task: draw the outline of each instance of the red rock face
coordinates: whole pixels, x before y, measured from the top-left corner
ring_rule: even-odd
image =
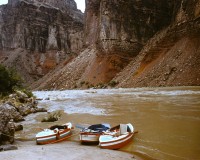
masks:
[[[173,8],[173,12],[171,24],[166,28],[162,30],[158,33],[151,39],[147,43],[134,61],[121,72],[115,79],[116,81],[120,81],[119,87],[132,87],[165,86],[200,86],[200,53],[200,37],[200,0],[192,1],[186,1],[182,0],[176,1]],[[127,74],[131,76],[126,77]]]
[[[85,43],[88,48],[82,52],[79,56],[70,62],[66,63],[65,67],[53,74],[53,78],[44,77],[43,81],[49,80],[48,84],[41,81],[37,85],[38,89],[52,89],[77,88],[100,86],[100,87],[115,83],[116,87],[129,87],[168,86],[191,85],[200,85],[200,64],[199,52],[200,22],[200,0],[193,1],[181,0],[108,0],[86,0],[85,29]]]
[[[88,87],[107,85],[111,82],[118,84],[118,87],[170,86],[173,85],[200,85],[199,59],[200,15],[200,0],[139,0],[86,0],[86,5],[84,33],[84,41],[82,33],[83,25],[79,15],[75,14],[77,10],[70,12],[61,6],[65,1],[48,1],[48,3],[39,7],[33,3],[24,0],[14,7],[6,6],[0,7],[1,11],[6,11],[6,16],[0,12],[0,47],[5,52],[6,48],[18,49],[18,53],[12,51],[14,57],[4,56],[4,61],[11,64],[13,59],[20,55],[26,60],[26,64],[21,58],[20,64],[17,60],[19,70],[27,69],[29,73],[36,73],[45,74],[51,69],[58,65],[56,69],[35,84],[32,88],[45,89],[58,89]],[[86,48],[79,52],[83,45],[83,42]],[[62,9],[61,13],[56,7]],[[22,56],[21,51],[26,54]],[[72,52],[77,54],[71,54],[67,54]],[[28,75],[24,71],[23,75]],[[72,0],[68,0],[67,2],[72,2]],[[60,62],[64,59],[64,63]],[[30,68],[27,64],[31,64]],[[16,17],[11,15],[18,15]],[[25,48],[24,50],[19,48]],[[26,65],[20,66],[22,64]]]

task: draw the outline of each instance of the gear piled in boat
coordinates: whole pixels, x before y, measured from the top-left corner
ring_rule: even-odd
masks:
[[[134,128],[132,124],[128,123],[129,124],[120,124],[114,127],[110,128],[110,124],[97,124],[91,125],[87,127],[76,125],[77,128],[81,128],[82,129],[79,134],[81,143],[98,143],[101,148],[110,149],[118,149],[123,147],[129,143],[132,139],[134,135],[138,131],[134,131]],[[72,123],[68,122],[68,123],[61,125],[54,125],[47,129],[45,129],[41,132],[39,132],[36,136],[36,143],[39,144],[47,144],[59,142],[69,138],[72,133]]]
[[[98,143],[99,141],[99,139],[100,135],[104,134],[102,133],[108,130],[109,128],[110,130],[110,125],[108,124],[95,124],[93,125],[92,125],[88,127],[82,128],[82,131],[81,129],[79,136],[80,134],[80,139],[81,143]]]
[[[126,145],[131,141],[134,134],[138,132],[134,132],[134,128],[132,124],[128,123],[129,124],[121,124],[112,128],[109,130],[107,130],[104,134],[99,137],[99,145],[101,148],[110,149],[117,149],[121,148]]]

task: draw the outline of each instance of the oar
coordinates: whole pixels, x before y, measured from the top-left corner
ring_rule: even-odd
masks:
[[[138,133],[138,131],[134,131],[134,134]]]

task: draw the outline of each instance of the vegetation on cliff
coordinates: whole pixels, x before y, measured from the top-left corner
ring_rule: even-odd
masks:
[[[46,112],[46,109],[37,107],[37,101],[36,101],[34,96],[33,96],[32,92],[28,91],[22,84],[23,84],[23,82],[22,78],[18,75],[16,71],[12,69],[8,69],[4,66],[0,64],[0,100],[1,98],[0,105],[0,118],[1,116],[0,123],[0,144],[13,143],[14,139],[15,131],[22,130],[24,126],[20,125],[14,123],[19,122],[24,120],[24,118],[23,117],[29,114],[39,112]]]
[[[23,81],[19,75],[18,75],[16,71],[12,69],[8,69],[2,65],[0,65],[0,95],[4,96],[13,92],[17,88],[22,88]]]

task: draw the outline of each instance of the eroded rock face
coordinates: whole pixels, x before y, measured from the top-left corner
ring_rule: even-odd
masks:
[[[122,54],[137,55],[140,50],[145,43],[158,31],[169,24],[171,20],[172,8],[172,4],[170,0],[164,1],[151,0],[146,1],[142,0],[108,0],[110,1],[102,0],[86,0],[86,45],[91,45],[91,43],[102,53],[113,53]]]
[[[1,24],[1,36],[0,43],[1,49],[9,49],[24,48],[31,51],[36,52],[45,52],[48,50],[54,50],[65,51],[66,53],[75,52],[81,48],[82,48],[82,42],[81,37],[83,25],[81,21],[75,20],[69,15],[62,13],[59,9],[49,5],[45,5],[45,3],[31,3],[31,0],[15,0],[9,1],[8,5],[2,6],[1,9],[0,19],[2,23]],[[75,10],[76,8],[75,3],[73,6]]]
[[[16,68],[23,77],[28,84],[40,78],[65,60],[70,58],[78,53],[82,49],[83,45],[83,13],[77,9],[76,4],[74,0],[53,0],[49,1],[33,0],[9,0],[9,4],[1,6],[0,7],[0,62],[7,66]]]
[[[24,75],[31,74],[37,81],[38,75],[42,76],[49,71],[49,68],[53,69],[64,60],[66,61],[57,67],[54,71],[48,74],[36,84],[41,89],[54,89],[79,88],[83,82],[89,87],[108,83],[112,80],[119,83],[119,87],[167,86],[176,85],[199,85],[199,38],[200,33],[199,29],[200,5],[200,0],[195,0],[191,1],[187,0],[100,0],[86,0],[84,43],[87,48],[83,52],[79,53],[77,57],[73,59],[67,54],[63,48],[67,48],[73,51],[77,48],[81,48],[82,44],[77,42],[81,41],[81,32],[77,32],[73,30],[64,32],[66,28],[61,26],[61,20],[71,17],[71,13],[64,18],[60,15],[69,11],[61,7],[64,1],[46,1],[45,5],[38,7],[39,1],[29,2],[28,5],[36,8],[41,11],[33,16],[37,16],[40,12],[48,13],[49,8],[53,7],[54,17],[58,20],[53,20],[49,17],[52,23],[48,25],[48,30],[43,31],[35,30],[32,35],[37,35],[27,41],[27,47],[31,54],[27,53],[27,50],[18,49],[18,54],[11,54],[16,56],[16,65],[19,69],[26,68],[27,72],[23,72]],[[0,40],[0,46],[15,46],[15,44]],[[0,13],[0,21],[2,25],[5,22],[4,15]],[[32,17],[27,14],[24,19],[24,23],[26,26],[27,20]],[[13,65],[13,60],[5,56],[6,61]],[[35,51],[42,51],[46,49],[46,53],[36,54]],[[6,29],[0,24],[0,30],[10,29],[8,24]],[[10,30],[8,36],[12,37],[14,30]],[[33,38],[41,34],[42,39]],[[2,33],[0,39],[6,39]],[[10,23],[12,19],[17,17],[10,16]],[[20,0],[27,5],[27,1]],[[24,64],[20,59],[26,60]],[[17,26],[19,23],[11,23]],[[26,11],[28,7],[23,7]],[[62,49],[58,53],[57,49]],[[72,8],[75,7],[72,2]],[[26,32],[28,38],[29,32]],[[61,14],[57,9],[61,10]],[[77,13],[75,9],[73,13]],[[59,24],[59,26],[51,24]],[[22,52],[27,54],[20,54]],[[45,26],[46,22],[42,25]],[[31,81],[31,78],[27,80]],[[44,7],[44,9],[39,8]]]
[[[131,63],[124,71],[119,74],[115,80],[121,82],[118,87],[147,87],[151,86],[155,87],[164,86],[200,86],[200,64],[200,47],[200,0],[188,1],[190,0],[177,0],[174,5],[173,10],[172,20],[170,25],[155,35],[146,45],[135,60],[131,62]]]
[[[182,23],[196,19],[200,16],[200,0],[195,0],[191,1],[187,0],[179,0],[174,3],[176,3],[174,11],[175,12],[173,21],[171,22],[176,23]]]
[[[59,89],[103,86],[113,82],[119,84],[115,87],[140,87],[157,86],[200,85],[199,74],[199,55],[200,19],[200,0],[147,0],[86,0],[85,25],[85,45],[89,48],[81,53],[78,57],[69,63],[62,69],[58,72],[54,70],[53,78],[46,77],[37,84],[38,89]]]

